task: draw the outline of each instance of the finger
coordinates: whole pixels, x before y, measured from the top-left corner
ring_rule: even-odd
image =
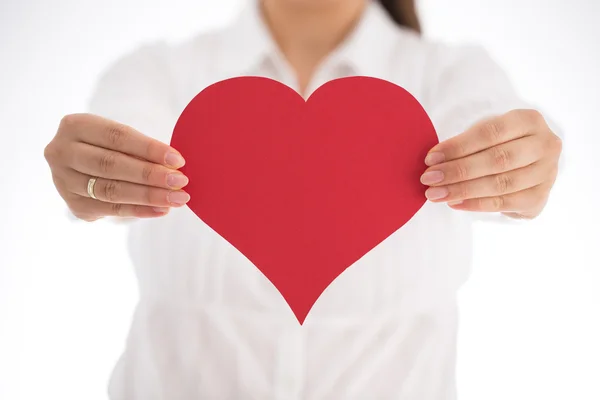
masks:
[[[143,185],[121,181],[98,178],[93,187],[93,193],[98,200],[111,203],[119,203],[137,205],[143,205],[155,207],[179,207],[184,205],[188,202],[190,198],[189,194],[183,191],[175,191]],[[91,177],[74,170],[69,169],[61,172],[63,182],[66,182],[66,187],[69,192],[85,197],[89,197],[87,190],[88,181]]]
[[[110,216],[128,218],[153,218],[166,215],[169,211],[169,207],[153,207],[147,206],[116,203],[111,203],[80,196],[76,196],[69,201],[69,206],[72,212],[76,217],[84,220],[91,221],[104,217]]]
[[[461,158],[477,153],[494,146],[530,135],[534,128],[542,122],[543,118],[537,111],[531,110],[515,110],[500,116],[492,118],[479,122],[469,129],[462,133],[438,144],[431,149],[426,158],[425,163],[429,166]]]
[[[523,210],[536,209],[541,206],[540,199],[546,199],[548,190],[546,183],[521,191],[504,195],[469,199],[457,204],[449,203],[452,208],[458,210],[481,212],[509,212],[518,213]]]
[[[439,202],[450,202],[463,201],[468,199],[497,196],[513,193],[537,186],[544,181],[548,174],[550,168],[539,164],[533,164],[533,165],[503,173],[461,182],[446,186],[434,187],[427,189],[426,196],[430,201]]]
[[[524,167],[533,163],[539,160],[543,157],[543,146],[539,146],[539,139],[534,136],[529,136],[524,138],[505,143],[466,157],[444,163],[428,168],[425,173],[421,176],[421,182],[426,185],[433,186],[441,186],[474,179],[489,175],[493,175]]]
[[[83,143],[74,143],[70,162],[68,163],[70,167],[84,174],[97,177],[114,180],[123,181],[145,185],[178,190],[186,186],[189,181],[187,177],[180,172],[158,164],[151,163],[147,161],[137,159],[121,153]]]
[[[79,141],[92,145],[120,152],[158,164],[177,169],[184,165],[185,161],[179,152],[168,145],[147,136],[128,126],[95,115],[85,114],[76,114],[65,117],[61,122],[61,129],[68,131]]]

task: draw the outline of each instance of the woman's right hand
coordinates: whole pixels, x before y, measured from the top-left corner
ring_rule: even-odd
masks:
[[[184,206],[189,200],[189,195],[181,189],[187,185],[189,179],[176,169],[183,167],[185,162],[180,153],[169,146],[146,136],[127,126],[98,116],[87,114],[74,114],[62,118],[56,137],[46,146],[44,154],[51,169],[54,183],[59,193],[77,218],[87,221],[93,221],[108,216],[132,218],[144,218],[164,216],[173,207]],[[88,183],[91,178],[97,178],[93,193],[96,199],[92,198],[88,195]]]

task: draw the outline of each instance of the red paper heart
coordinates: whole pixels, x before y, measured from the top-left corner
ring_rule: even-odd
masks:
[[[320,295],[344,270],[409,221],[425,202],[424,187],[418,179],[425,169],[424,159],[429,149],[438,143],[436,132],[427,114],[415,98],[399,86],[376,78],[354,77],[330,81],[321,87],[306,101],[289,87],[270,79],[255,77],[242,77],[222,81],[208,87],[195,97],[185,109],[176,124],[171,145],[182,153],[187,162],[182,171],[191,179],[186,189],[192,196],[188,206],[203,221],[247,257],[279,290],[301,324]]]

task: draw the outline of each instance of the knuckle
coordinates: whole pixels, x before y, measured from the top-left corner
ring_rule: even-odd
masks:
[[[105,184],[103,192],[105,199],[110,202],[114,202],[118,200],[121,196],[122,190],[122,183],[114,180],[110,180]]]
[[[98,162],[99,164],[99,168],[102,173],[109,173],[113,171],[116,165],[117,159],[117,157],[115,153],[106,151],[100,158]]]
[[[66,189],[66,182],[63,178],[58,175],[54,173],[52,173],[52,180],[54,185],[57,189],[61,195],[61,197],[64,197],[62,192],[65,187]]]
[[[466,199],[470,197],[469,194],[470,190],[468,185],[464,183],[463,183],[456,185],[455,191],[455,195],[459,198],[462,199]]]
[[[85,199],[78,196],[65,196],[65,200],[70,211],[76,218],[88,222],[92,222],[102,218],[96,214],[92,208],[90,208],[90,203]]]
[[[50,166],[57,164],[61,164],[68,163],[69,159],[69,151],[65,149],[70,143],[66,141],[55,139],[48,143],[44,149],[44,157],[47,162]]]
[[[72,198],[70,199],[66,199],[67,204],[72,213],[76,216],[80,215],[84,215],[88,213],[88,211],[84,201],[81,199],[76,199]]]
[[[495,196],[497,197],[492,197],[490,200],[490,204],[492,211],[498,211],[502,210],[503,207],[505,202],[504,198],[501,196]]]
[[[562,152],[563,148],[563,142],[561,138],[556,135],[553,134],[548,142],[549,148],[552,152],[556,154],[560,154]]]
[[[492,149],[493,165],[499,169],[504,170],[510,166],[512,157],[509,151],[502,147],[498,146]]]
[[[123,125],[116,124],[108,127],[107,130],[107,139],[110,146],[114,148],[121,148],[125,141],[127,136],[126,129]]]
[[[537,200],[540,200],[545,201],[545,200],[549,195],[554,184],[550,181],[546,181],[534,188],[534,194],[536,194],[532,197]]]
[[[547,196],[540,193],[539,195],[531,196],[526,197],[521,200],[521,208],[532,211],[536,214],[544,208],[547,201]]]
[[[530,208],[535,210],[540,209],[541,209],[545,206],[546,202],[546,199],[544,198],[536,198],[536,199],[530,202],[529,205]]]
[[[123,212],[123,205],[119,203],[114,203],[110,205],[110,207],[112,215],[117,216],[122,216]]]
[[[82,123],[89,120],[91,114],[81,113],[75,114],[70,114],[63,116],[59,124],[59,127],[57,132],[57,136],[68,135],[74,134]]]
[[[522,110],[519,110],[519,118],[524,121],[528,123],[530,125],[536,126],[545,123],[544,117],[542,115],[539,111],[532,109],[526,109]]]
[[[468,180],[469,176],[469,172],[468,168],[465,163],[459,162],[460,163],[456,163],[455,170],[455,175],[457,179],[462,181],[464,180]]]
[[[512,178],[507,174],[499,174],[495,176],[495,188],[498,193],[502,193],[502,194],[506,193],[511,189],[513,185]]]
[[[73,127],[77,126],[77,125],[81,119],[82,115],[83,114],[70,114],[63,116],[59,124],[59,132],[67,132],[71,131]]]
[[[542,210],[547,205],[548,201],[548,196],[546,195],[538,200],[536,208],[540,210]]]
[[[44,149],[44,157],[49,164],[55,162],[59,157],[59,151],[58,147],[54,142],[50,142]]]
[[[484,198],[478,198],[470,200],[470,204],[472,208],[473,211],[482,211],[486,209],[486,199]]]
[[[70,209],[72,215],[76,217],[78,219],[83,220],[85,219],[85,215],[79,212],[72,209]]]
[[[465,155],[470,153],[469,144],[467,141],[456,138],[457,139],[451,140],[448,143],[447,151],[451,154],[462,155],[460,156]]]
[[[481,129],[483,136],[489,141],[495,143],[501,141],[504,134],[504,129],[502,123],[498,120],[492,120],[484,123]]]
[[[70,208],[71,214],[77,218],[78,219],[84,219],[86,215],[78,210],[76,210],[72,208]]]
[[[156,167],[152,164],[146,164],[142,169],[141,174],[142,174],[141,178],[143,182],[147,183],[151,181],[152,177],[158,172]]]

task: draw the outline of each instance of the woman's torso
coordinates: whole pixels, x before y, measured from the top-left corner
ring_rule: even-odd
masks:
[[[441,204],[428,203],[405,225],[339,276],[319,299],[301,327],[280,294],[248,260],[186,208],[175,209],[165,218],[137,221],[130,226],[129,245],[139,283],[140,295],[126,349],[112,375],[110,390],[112,400],[195,399],[393,399],[448,400],[454,398],[454,378],[456,319],[456,290],[467,277],[471,260],[471,221],[463,214]],[[169,143],[170,131],[159,127],[173,127],[180,112],[197,93],[214,82],[236,75],[257,75],[273,78],[295,88],[293,76],[266,38],[256,9],[251,9],[232,28],[181,45],[149,49],[153,55],[168,64],[170,75],[155,74],[152,79],[169,81],[171,106],[149,111],[153,125],[135,127]],[[395,27],[375,4],[371,5],[353,37],[319,69],[309,89],[309,93],[328,80],[349,75],[368,75],[392,81],[410,91],[430,112],[431,104],[426,59],[429,50],[414,36]],[[124,123],[137,124],[133,112],[120,114],[113,112]],[[452,133],[437,129],[441,140]],[[137,65],[144,69],[141,57]]]

